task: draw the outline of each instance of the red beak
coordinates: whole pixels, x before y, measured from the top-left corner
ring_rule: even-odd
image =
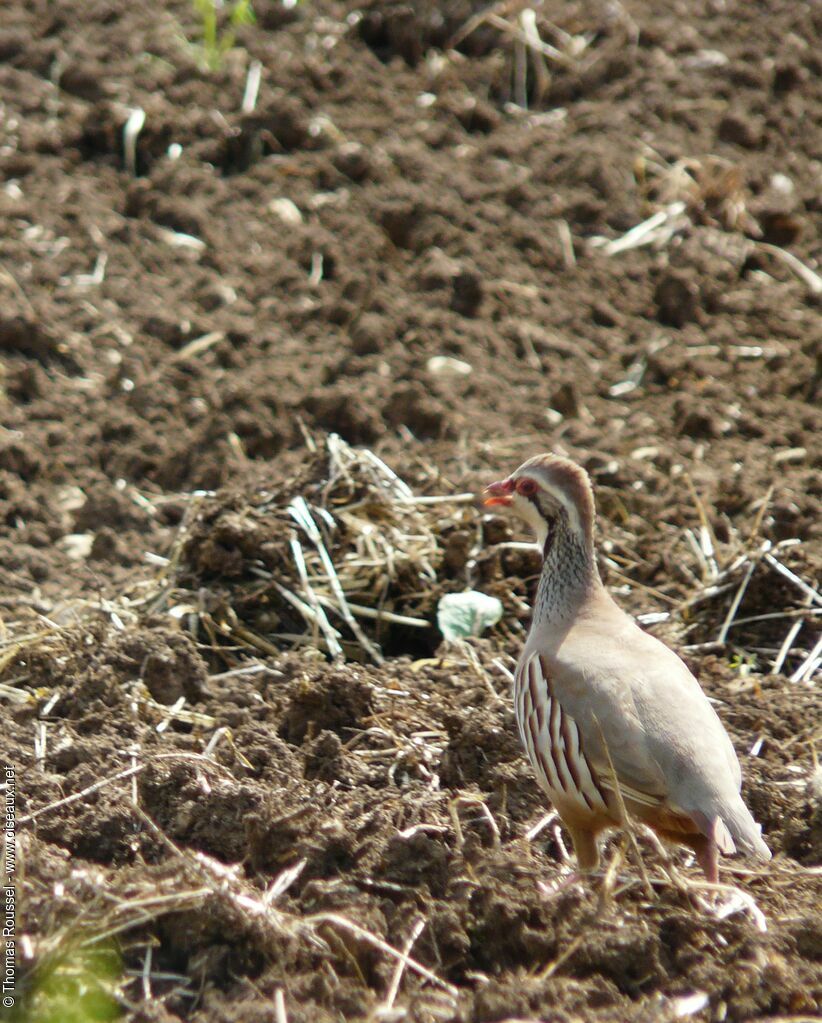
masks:
[[[508,506],[512,503],[512,498],[513,484],[508,480],[490,483],[485,489],[483,504],[487,506],[499,505]]]

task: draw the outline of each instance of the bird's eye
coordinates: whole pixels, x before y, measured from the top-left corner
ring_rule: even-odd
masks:
[[[517,493],[525,497],[531,497],[537,492],[537,484],[532,478],[525,477],[517,481],[516,488]]]

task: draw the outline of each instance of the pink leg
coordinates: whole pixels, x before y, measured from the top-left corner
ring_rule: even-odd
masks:
[[[719,851],[716,843],[713,839],[702,836],[689,836],[688,844],[693,848],[697,861],[703,871],[708,882],[715,885],[719,882]]]
[[[571,836],[577,859],[577,869],[562,879],[550,883],[538,882],[538,888],[545,899],[551,898],[577,884],[589,882],[591,874],[599,867],[599,851],[597,843],[597,832],[590,829],[571,826],[564,822],[567,829]]]

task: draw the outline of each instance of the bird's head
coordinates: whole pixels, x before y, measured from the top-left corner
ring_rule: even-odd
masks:
[[[568,459],[550,454],[542,454],[529,459],[505,479],[490,484],[484,491],[484,505],[489,506],[501,506],[509,509],[535,530],[538,543],[547,554],[547,542],[554,537],[556,525],[563,524],[571,536],[589,552],[593,545],[594,500],[590,481],[586,471]]]

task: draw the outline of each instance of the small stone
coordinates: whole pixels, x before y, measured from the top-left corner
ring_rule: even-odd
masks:
[[[787,175],[778,171],[772,175],[769,183],[770,187],[774,192],[786,197],[794,196],[796,190],[796,186],[792,179]]]
[[[429,359],[426,364],[427,371],[433,375],[445,377],[458,377],[470,375],[473,369],[470,364],[461,360],[448,356],[434,356]]]
[[[350,142],[340,146],[333,156],[334,166],[342,173],[355,182],[359,182],[369,177],[373,167],[370,155],[364,146],[356,142]]]
[[[69,534],[65,535],[58,540],[57,545],[71,560],[80,561],[86,560],[90,555],[95,537],[93,533],[80,533],[78,534]]]
[[[302,213],[293,201],[284,197],[279,197],[270,201],[268,205],[268,211],[278,217],[283,223],[294,226],[301,224],[303,221]]]

